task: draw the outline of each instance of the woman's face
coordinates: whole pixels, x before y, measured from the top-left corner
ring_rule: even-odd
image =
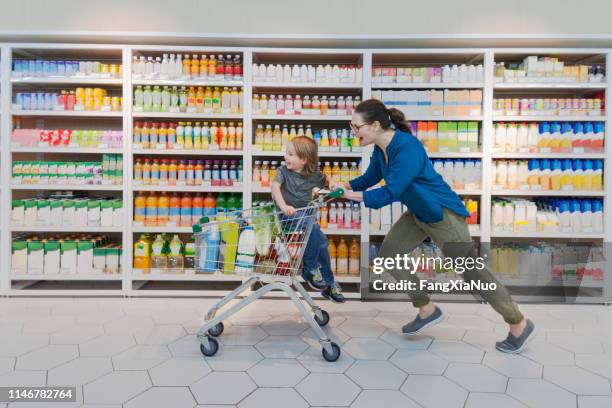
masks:
[[[351,130],[353,133],[354,137],[358,137],[360,142],[360,146],[366,146],[374,143],[376,139],[380,129],[380,125],[378,121],[376,121],[373,123],[366,123],[361,113],[353,113],[352,118],[350,124]]]

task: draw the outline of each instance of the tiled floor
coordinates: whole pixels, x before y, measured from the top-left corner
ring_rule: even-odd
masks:
[[[406,303],[368,303],[350,302],[344,305],[321,303],[333,316],[326,333],[342,347],[342,356],[335,364],[323,361],[318,343],[308,325],[287,300],[259,300],[225,322],[220,351],[214,358],[203,358],[195,334],[214,299],[0,299],[0,386],[76,385],[78,404],[53,404],[54,408],[67,406],[108,407],[200,407],[285,408],[330,406],[339,407],[459,407],[612,408],[612,307],[576,305],[523,305],[522,310],[538,324],[538,336],[522,355],[504,355],[494,350],[494,341],[505,337],[506,325],[488,305],[442,303],[446,321],[417,337],[407,338],[399,334],[399,327],[414,316],[415,311]]]

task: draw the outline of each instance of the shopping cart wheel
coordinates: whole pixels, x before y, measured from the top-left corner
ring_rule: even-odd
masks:
[[[208,334],[214,337],[218,337],[219,336],[223,333],[224,329],[224,326],[222,322],[219,322],[219,323],[208,330]]]
[[[322,317],[320,320],[318,316],[315,312],[314,317],[315,320],[321,328],[325,326],[329,323],[330,319],[329,313],[324,310],[320,310]]]
[[[340,356],[341,352],[340,347],[335,343],[330,341],[330,345],[332,349],[332,353],[330,355],[327,351],[325,347],[322,348],[322,352],[323,356],[327,361],[331,362],[335,362]]]
[[[200,349],[203,355],[204,355],[208,357],[214,356],[217,352],[219,348],[219,346],[218,342],[215,338],[208,336],[207,335],[208,341],[206,346],[204,343],[201,343]]]

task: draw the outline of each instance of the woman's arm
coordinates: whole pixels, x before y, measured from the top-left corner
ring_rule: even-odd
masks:
[[[354,179],[349,182],[348,186],[344,185],[347,190],[360,191],[364,191],[369,188],[377,184],[382,178],[382,174],[380,168],[380,161],[379,154],[375,151],[371,157],[370,163],[364,174]]]

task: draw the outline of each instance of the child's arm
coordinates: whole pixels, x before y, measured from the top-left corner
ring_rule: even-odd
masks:
[[[287,205],[282,195],[281,190],[281,185],[278,181],[274,180],[271,185],[271,191],[273,199],[277,205],[285,215],[290,216],[295,214],[296,210],[293,206]]]

